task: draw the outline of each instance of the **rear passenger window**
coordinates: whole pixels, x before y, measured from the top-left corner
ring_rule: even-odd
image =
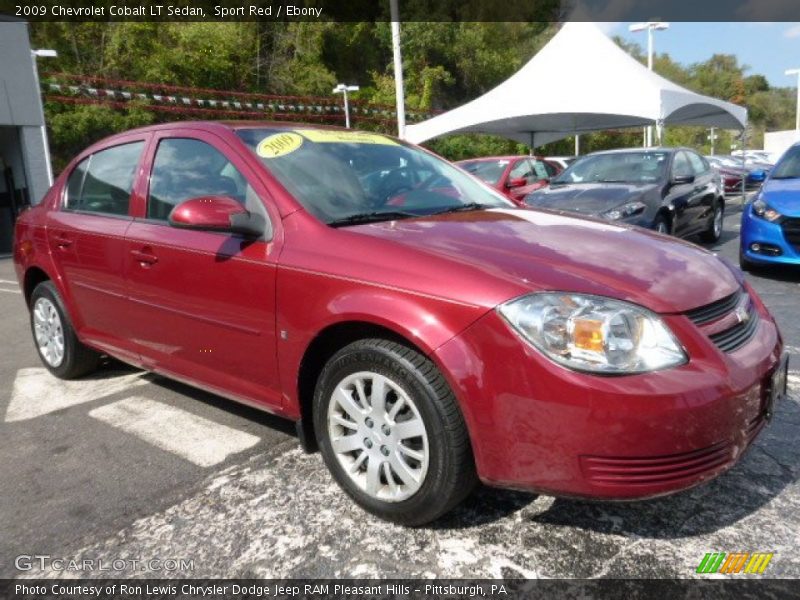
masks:
[[[132,187],[139,160],[144,146],[144,142],[135,142],[99,151],[83,161],[77,166],[68,179],[66,205],[67,209],[114,215],[127,215]]]
[[[182,138],[166,138],[159,143],[152,169],[147,207],[147,218],[166,221],[172,209],[183,201],[194,198],[213,195],[230,197],[243,204],[249,204],[246,200],[252,192],[245,178],[225,156],[209,144],[198,140]]]

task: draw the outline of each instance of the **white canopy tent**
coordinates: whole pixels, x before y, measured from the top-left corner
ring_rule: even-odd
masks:
[[[569,22],[564,25],[548,44],[514,75],[482,96],[460,107],[406,128],[406,138],[415,144],[446,134],[471,132],[493,134],[517,140],[533,147],[585,132],[649,125],[696,125],[743,130],[747,121],[747,109],[734,104],[692,92],[650,71],[627,53],[591,23]]]

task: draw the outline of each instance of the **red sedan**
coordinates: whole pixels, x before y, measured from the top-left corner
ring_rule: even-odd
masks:
[[[501,192],[517,204],[524,205],[523,200],[529,193],[546,186],[551,178],[559,174],[563,169],[556,162],[547,160],[542,157],[510,156],[503,157],[486,157],[460,161],[456,164]]]
[[[658,496],[695,485],[731,468],[759,432],[785,390],[786,368],[781,337],[771,315],[738,270],[701,248],[633,227],[521,208],[442,159],[394,138],[369,133],[252,122],[159,125],[114,136],[88,148],[70,163],[40,204],[21,214],[16,227],[14,263],[29,308],[34,343],[46,367],[57,377],[76,378],[91,372],[102,353],[293,420],[305,448],[318,446],[336,481],[360,506],[384,518],[413,526],[431,521],[457,504],[478,482],[572,496],[624,499]]]

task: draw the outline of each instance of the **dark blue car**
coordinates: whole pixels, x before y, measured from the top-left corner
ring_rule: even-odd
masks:
[[[764,264],[777,264],[800,265],[800,142],[791,147],[778,162],[769,175],[753,202],[746,205],[742,216],[740,246],[740,265],[745,270]]]

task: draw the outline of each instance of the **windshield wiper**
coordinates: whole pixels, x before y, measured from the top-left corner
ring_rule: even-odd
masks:
[[[343,218],[328,222],[327,224],[332,227],[336,227],[392,220],[419,217],[419,214],[401,211],[371,211],[373,212],[358,213]]]
[[[796,175],[781,175],[777,176],[773,175],[772,178],[773,180],[778,179],[780,180],[785,179],[796,179],[800,178],[800,176]]]
[[[473,202],[460,205],[446,208],[440,211],[434,212],[430,215],[438,215],[459,212],[464,212],[478,210],[482,210],[489,207],[487,205]]]

